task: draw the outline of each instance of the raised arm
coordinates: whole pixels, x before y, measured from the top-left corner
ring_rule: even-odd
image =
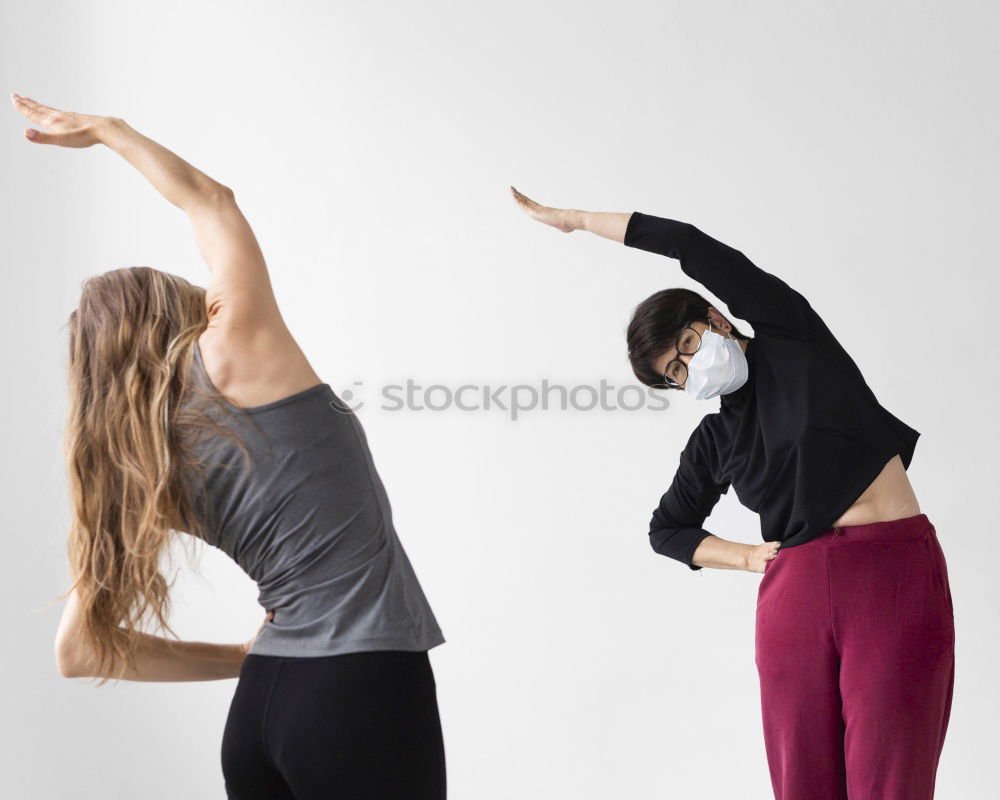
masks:
[[[41,104],[30,98],[12,94],[12,103],[29,121],[45,129],[28,128],[24,135],[33,143],[79,148],[102,144],[115,151],[130,163],[171,203],[187,213],[193,227],[196,241],[210,272],[206,299],[209,318],[215,326],[235,331],[244,342],[266,335],[273,341],[276,336],[291,339],[278,310],[261,250],[249,225],[238,207],[232,190],[199,170],[169,150],[135,130],[120,118],[70,112]]]
[[[808,338],[812,333],[813,313],[806,299],[781,279],[755,265],[741,252],[713,238],[691,224],[633,211],[629,219],[623,241],[626,246],[645,250],[679,260],[683,272],[722,300],[735,316],[748,321],[756,328],[763,326],[789,337]]]
[[[187,213],[192,226],[197,245],[210,272],[210,279],[206,288],[208,316],[215,324],[239,331],[242,337],[251,337],[255,334],[286,334],[287,330],[279,312],[262,252],[251,228],[238,206],[232,189],[211,178],[169,150],[130,127],[123,119],[106,118],[99,131],[100,141],[123,157],[145,176],[168,201]]]
[[[626,230],[631,213],[613,212],[597,212],[574,209],[565,209],[542,206],[511,186],[510,188],[515,201],[522,210],[534,219],[566,233],[570,233],[577,230],[585,230],[620,243],[624,241]]]
[[[796,338],[806,338],[814,334],[816,315],[805,298],[779,278],[756,266],[741,252],[709,236],[692,224],[637,212],[598,212],[542,206],[511,187],[516,203],[533,218],[565,232],[584,230],[626,245],[679,260],[682,271],[724,302],[734,316],[748,321],[756,328],[763,326],[781,335]]]

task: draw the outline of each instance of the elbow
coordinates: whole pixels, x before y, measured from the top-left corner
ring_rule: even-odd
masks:
[[[663,555],[668,548],[668,543],[673,541],[682,526],[670,515],[666,513],[661,504],[652,514],[648,530],[650,546],[657,553]]]
[[[670,531],[661,531],[649,531],[649,546],[652,548],[653,552],[659,555],[664,555],[663,543],[670,539]]]
[[[57,649],[55,655],[56,665],[59,675],[64,678],[70,678],[77,677],[74,663],[63,653]]]
[[[216,206],[224,205],[235,202],[235,195],[233,189],[225,185],[214,182],[204,190],[204,195],[206,202]]]
[[[653,528],[649,533],[650,545],[655,553],[673,559],[686,565],[692,570],[700,570],[702,566],[694,562],[694,552],[701,540],[711,534],[702,528],[684,527]]]
[[[192,192],[189,201],[185,204],[185,208],[188,212],[203,211],[214,211],[223,209],[235,203],[235,195],[232,189],[224,185],[210,180],[207,184],[201,185]]]
[[[82,660],[80,656],[80,645],[70,638],[64,636],[56,637],[54,653],[57,670],[62,677],[67,678],[83,677]]]
[[[668,555],[671,554],[666,544],[671,541],[676,533],[676,529],[670,528],[652,528],[649,532],[649,541],[651,549],[659,555]]]
[[[235,200],[235,195],[233,189],[222,184],[215,184],[210,191],[210,196],[217,202],[226,202]]]

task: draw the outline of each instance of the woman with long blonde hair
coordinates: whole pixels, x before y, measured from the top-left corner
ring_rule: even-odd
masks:
[[[144,681],[189,681],[238,678],[220,750],[228,798],[282,800],[335,796],[440,800],[445,797],[445,762],[435,683],[427,651],[445,640],[393,526],[391,509],[359,421],[312,368],[283,322],[256,239],[230,190],[117,118],[65,112],[13,94],[13,106],[35,125],[24,134],[31,142],[79,149],[102,143],[131,163],[167,200],[187,214],[211,277],[206,289],[147,265],[117,269],[85,280],[78,308],[69,317],[69,400],[65,444],[72,503],[68,551],[73,581],[54,647],[63,676]],[[226,551],[257,583],[266,618],[253,640],[234,645],[176,641],[140,630],[148,619],[169,633],[169,587],[159,565],[177,531]]]

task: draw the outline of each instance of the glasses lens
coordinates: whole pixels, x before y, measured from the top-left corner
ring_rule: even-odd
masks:
[[[678,354],[692,355],[697,351],[700,346],[701,340],[699,333],[692,328],[688,327],[683,330],[680,335],[677,342]]]
[[[687,377],[687,369],[683,362],[675,359],[668,364],[665,375],[666,382],[670,385],[679,385],[685,382]]]

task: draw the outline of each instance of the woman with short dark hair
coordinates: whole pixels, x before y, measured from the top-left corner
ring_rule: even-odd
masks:
[[[774,794],[778,800],[869,798],[931,798],[950,713],[954,678],[954,616],[945,558],[932,523],[920,509],[906,474],[919,434],[880,405],[857,366],[807,300],[778,277],[758,268],[743,254],[687,223],[640,213],[590,212],[541,206],[511,187],[516,203],[533,218],[567,233],[583,229],[626,245],[679,260],[682,271],[725,302],[732,314],[754,326],[751,339],[697,292],[674,288],[655,293],[637,307],[627,330],[628,356],[640,382],[700,399],[720,398],[719,412],[706,414],[684,447],[674,479],[652,516],[649,536],[653,550],[697,570],[708,567],[762,572],[757,601],[755,659],[760,679],[764,734]],[[760,514],[763,545],[725,540],[703,528],[704,520],[731,485],[743,505]]]

